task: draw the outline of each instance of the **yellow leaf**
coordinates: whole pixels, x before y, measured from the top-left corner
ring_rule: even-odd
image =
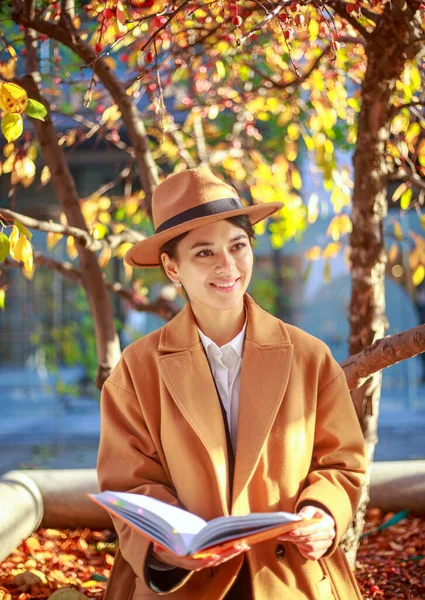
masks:
[[[125,280],[129,282],[132,278],[133,271],[133,267],[129,266],[127,263],[123,263],[124,265]]]
[[[405,182],[402,182],[396,189],[393,194],[392,199],[395,202],[399,200],[403,194],[408,188],[409,184]]]
[[[331,258],[337,255],[341,247],[341,243],[339,243],[332,242],[327,245],[323,251],[322,255],[324,259]]]
[[[12,142],[7,144],[6,144],[3,149],[3,153],[5,157],[5,158],[9,158],[12,154],[14,151],[15,147],[13,143]]]
[[[400,206],[402,210],[407,210],[409,207],[412,197],[412,189],[410,186],[402,195],[400,199]]]
[[[318,260],[321,256],[321,247],[316,245],[308,249],[305,253],[305,257],[307,260],[314,261]]]
[[[296,190],[300,190],[302,187],[302,180],[300,174],[298,170],[293,170],[292,173],[292,185]]]
[[[27,156],[25,156],[21,159],[17,159],[15,162],[15,175],[18,181],[19,181],[26,187],[32,183],[35,177],[36,171],[35,163]]]
[[[298,124],[296,123],[290,123],[288,126],[287,133],[290,139],[294,141],[298,139],[300,135],[300,129]]]
[[[4,289],[0,289],[0,308],[3,312],[5,308],[5,298],[6,294]]]
[[[319,25],[316,19],[312,18],[309,23],[308,30],[309,28],[309,40],[312,42],[316,40],[318,36],[319,32]]]
[[[102,115],[101,122],[105,123],[107,122],[109,126],[110,125],[114,124],[121,117],[121,113],[119,109],[118,108],[117,104],[114,104],[114,105],[107,107],[104,111]]]
[[[120,258],[123,258],[126,253],[126,252],[134,245],[128,242],[120,245],[116,251],[116,256]]]
[[[16,58],[12,58],[5,62],[1,62],[0,65],[0,76],[1,76],[5,79],[11,79],[16,76],[15,75],[16,65],[17,61]]]
[[[33,266],[33,255],[31,243],[29,241],[24,235],[20,235],[17,241],[13,246],[13,248],[11,244],[10,254],[12,258],[18,262],[23,262],[26,271],[31,271]]]
[[[27,107],[28,99],[26,91],[21,87],[12,83],[3,83],[0,88],[0,108],[6,113],[23,113]]]
[[[417,286],[421,284],[425,277],[425,268],[423,265],[419,265],[414,272],[412,276],[412,281],[415,286]]]
[[[9,237],[10,247],[10,251],[14,250],[19,239],[20,233],[19,235],[19,230],[15,224],[12,229],[12,231]]]
[[[8,142],[14,141],[19,138],[23,131],[23,120],[21,114],[6,114],[2,117],[1,126],[2,132]]]
[[[82,583],[81,586],[84,588],[99,587],[99,582],[94,580],[89,580],[87,581]]]
[[[400,241],[403,240],[403,232],[401,226],[399,222],[395,222],[393,226],[393,231],[396,238],[396,239]]]
[[[74,239],[72,236],[68,236],[67,241],[67,253],[71,260],[74,260],[78,255],[78,251],[75,244]]]
[[[59,233],[52,232],[48,232],[47,235],[47,239],[46,241],[48,249],[50,250],[62,239],[63,235]]]
[[[44,165],[44,166],[41,172],[40,179],[41,183],[44,185],[48,183],[50,181],[51,177],[50,169],[49,169],[48,165]]]
[[[93,237],[98,240],[103,239],[108,232],[108,228],[104,225],[101,223],[96,223],[93,228]]]
[[[420,219],[420,223],[422,228],[425,229],[425,215],[421,215]]]
[[[391,263],[395,262],[398,256],[399,250],[398,245],[397,243],[393,243],[388,253],[388,259]]]
[[[98,261],[99,266],[102,268],[106,267],[106,266],[109,262],[110,261],[112,256],[112,252],[111,248],[108,247],[103,249],[99,256]]]

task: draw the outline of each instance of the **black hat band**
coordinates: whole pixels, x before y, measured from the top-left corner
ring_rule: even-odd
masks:
[[[155,231],[156,234],[160,233],[169,229],[198,218],[227,212],[243,208],[244,207],[240,200],[236,198],[226,198],[205,203],[194,207],[180,213],[163,222]]]

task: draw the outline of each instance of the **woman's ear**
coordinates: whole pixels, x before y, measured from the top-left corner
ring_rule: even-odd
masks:
[[[180,283],[180,278],[178,272],[177,264],[175,260],[171,258],[166,252],[163,252],[160,257],[166,275],[172,282],[176,284]]]

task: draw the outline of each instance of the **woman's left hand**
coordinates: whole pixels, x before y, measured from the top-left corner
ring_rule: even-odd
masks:
[[[335,523],[333,518],[325,511],[315,506],[307,505],[297,514],[305,519],[320,518],[320,521],[311,525],[301,526],[294,530],[278,537],[277,541],[290,541],[297,545],[298,550],[303,557],[310,560],[317,560],[323,556],[332,544],[335,537]]]

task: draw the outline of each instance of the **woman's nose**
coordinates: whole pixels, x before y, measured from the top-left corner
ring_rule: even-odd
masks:
[[[233,268],[235,264],[234,258],[230,253],[226,251],[222,253],[218,253],[217,256],[216,270],[227,270],[231,271]]]

